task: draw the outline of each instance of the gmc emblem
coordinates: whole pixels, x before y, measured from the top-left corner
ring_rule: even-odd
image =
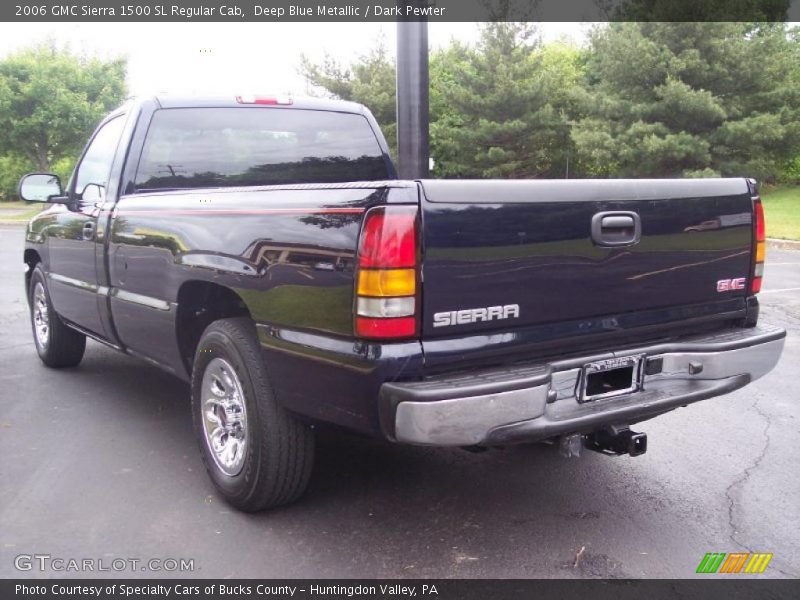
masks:
[[[730,291],[741,290],[745,289],[746,278],[742,277],[738,278],[717,280],[717,292],[725,292]]]

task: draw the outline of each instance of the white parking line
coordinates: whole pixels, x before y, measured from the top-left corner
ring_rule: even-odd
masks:
[[[796,266],[800,265],[800,262],[767,262],[766,265],[770,267],[773,266]]]

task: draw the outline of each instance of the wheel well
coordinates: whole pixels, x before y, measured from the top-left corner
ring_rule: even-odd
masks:
[[[26,291],[30,288],[30,281],[33,270],[38,263],[41,262],[41,258],[38,252],[32,249],[25,249],[24,254],[24,263],[28,266],[25,276]]]
[[[219,319],[246,316],[251,316],[244,302],[238,294],[229,288],[214,283],[199,281],[191,281],[183,284],[179,290],[176,323],[178,346],[188,374],[191,373],[194,356],[201,336],[205,329],[213,322]]]

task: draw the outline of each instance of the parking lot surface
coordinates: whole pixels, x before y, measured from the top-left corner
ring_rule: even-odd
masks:
[[[119,576],[276,577],[464,577],[509,578],[630,577],[691,578],[706,552],[767,551],[775,555],[762,577],[800,577],[800,474],[796,458],[800,442],[800,264],[799,252],[769,250],[762,301],[762,320],[790,330],[782,360],[771,374],[738,392],[674,411],[636,428],[649,434],[649,450],[644,456],[611,458],[588,452],[579,459],[562,459],[553,447],[533,445],[479,453],[397,446],[340,435],[325,435],[319,442],[316,466],[308,493],[295,505],[259,515],[239,514],[220,501],[206,476],[192,432],[187,385],[149,365],[91,342],[79,368],[60,372],[45,368],[38,359],[32,341],[23,286],[23,228],[0,228],[0,577],[89,576],[93,573],[16,570],[15,556],[37,554],[67,559],[176,559],[193,559],[192,573],[120,571]]]

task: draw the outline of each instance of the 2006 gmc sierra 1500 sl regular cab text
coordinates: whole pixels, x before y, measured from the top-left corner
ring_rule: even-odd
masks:
[[[472,448],[552,440],[568,455],[587,447],[611,454],[642,454],[647,438],[629,426],[682,406],[736,390],[772,370],[782,351],[786,331],[756,323],[764,253],[764,220],[753,181],[745,179],[651,180],[397,180],[385,140],[368,109],[348,102],[239,96],[227,98],[151,98],[129,102],[103,120],[86,147],[65,191],[54,174],[30,174],[20,182],[21,197],[54,204],[28,224],[24,257],[34,339],[39,356],[49,367],[75,367],[83,356],[87,336],[152,363],[190,382],[193,417],[205,465],[219,493],[237,508],[253,511],[293,501],[308,485],[314,450],[313,424],[328,423],[398,443]]]

